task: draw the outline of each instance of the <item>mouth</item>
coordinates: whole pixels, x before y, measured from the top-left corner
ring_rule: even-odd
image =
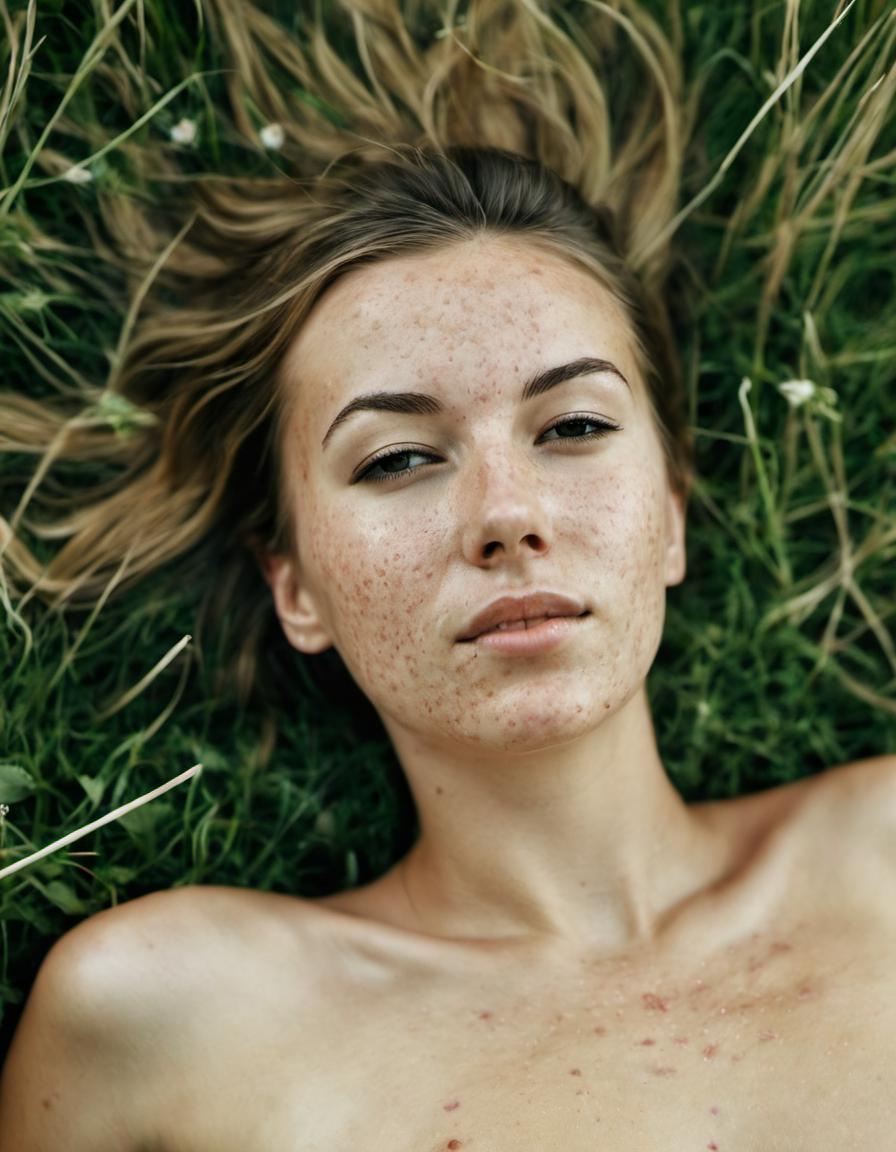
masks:
[[[482,637],[502,632],[525,631],[534,629],[550,620],[560,619],[564,620],[571,619],[579,619],[589,615],[590,611],[586,610],[578,614],[548,614],[511,621],[502,622],[475,635],[458,642],[465,643],[474,643]]]

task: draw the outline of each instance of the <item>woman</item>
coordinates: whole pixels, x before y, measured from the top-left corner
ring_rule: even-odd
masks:
[[[258,564],[288,644],[309,657],[334,649],[381,719],[409,783],[421,826],[414,848],[373,883],[318,900],[209,885],[154,893],[88,919],[60,940],[43,966],[4,1071],[1,1152],[123,1149],[800,1148],[885,1146],[892,1118],[894,787],[893,758],[870,760],[739,799],[686,805],[666,777],[644,685],[662,636],[667,589],[685,579],[685,511],[692,467],[662,273],[676,159],[667,122],[650,181],[602,185],[616,216],[518,148],[402,146],[316,182],[307,200],[292,188],[207,192],[200,229],[171,256],[175,273],[194,276],[185,305],[160,304],[133,340],[116,386],[159,421],[131,480],[105,499],[44,579],[45,590],[95,595],[127,548],[137,572],[214,534],[231,542],[232,588]],[[675,76],[657,71],[659,92],[673,92]]]

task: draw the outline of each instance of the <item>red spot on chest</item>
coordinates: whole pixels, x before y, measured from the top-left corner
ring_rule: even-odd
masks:
[[[443,1109],[449,1112],[457,1109],[460,1105],[459,1101],[456,1100],[443,1105]]]
[[[646,1009],[655,1011],[668,1012],[668,1005],[665,999],[652,993],[647,993],[642,995],[642,1001]]]

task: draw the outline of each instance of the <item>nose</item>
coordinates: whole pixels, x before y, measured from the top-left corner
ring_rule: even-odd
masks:
[[[509,455],[492,451],[492,455],[478,464],[470,481],[469,499],[462,501],[462,548],[464,557],[469,563],[488,568],[505,563],[530,559],[549,552],[552,537],[549,518],[540,494],[540,482],[533,469],[510,459]]]

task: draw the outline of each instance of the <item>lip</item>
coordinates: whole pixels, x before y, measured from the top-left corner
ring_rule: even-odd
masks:
[[[541,591],[536,591],[516,596],[503,596],[490,603],[470,620],[457,638],[457,642],[472,642],[482,637],[483,633],[503,638],[515,636],[521,638],[531,634],[530,639],[535,640],[535,633],[551,626],[551,618],[527,630],[491,632],[498,624],[523,620],[536,620],[543,617],[556,618],[580,617],[588,612],[581,601],[564,594]]]

